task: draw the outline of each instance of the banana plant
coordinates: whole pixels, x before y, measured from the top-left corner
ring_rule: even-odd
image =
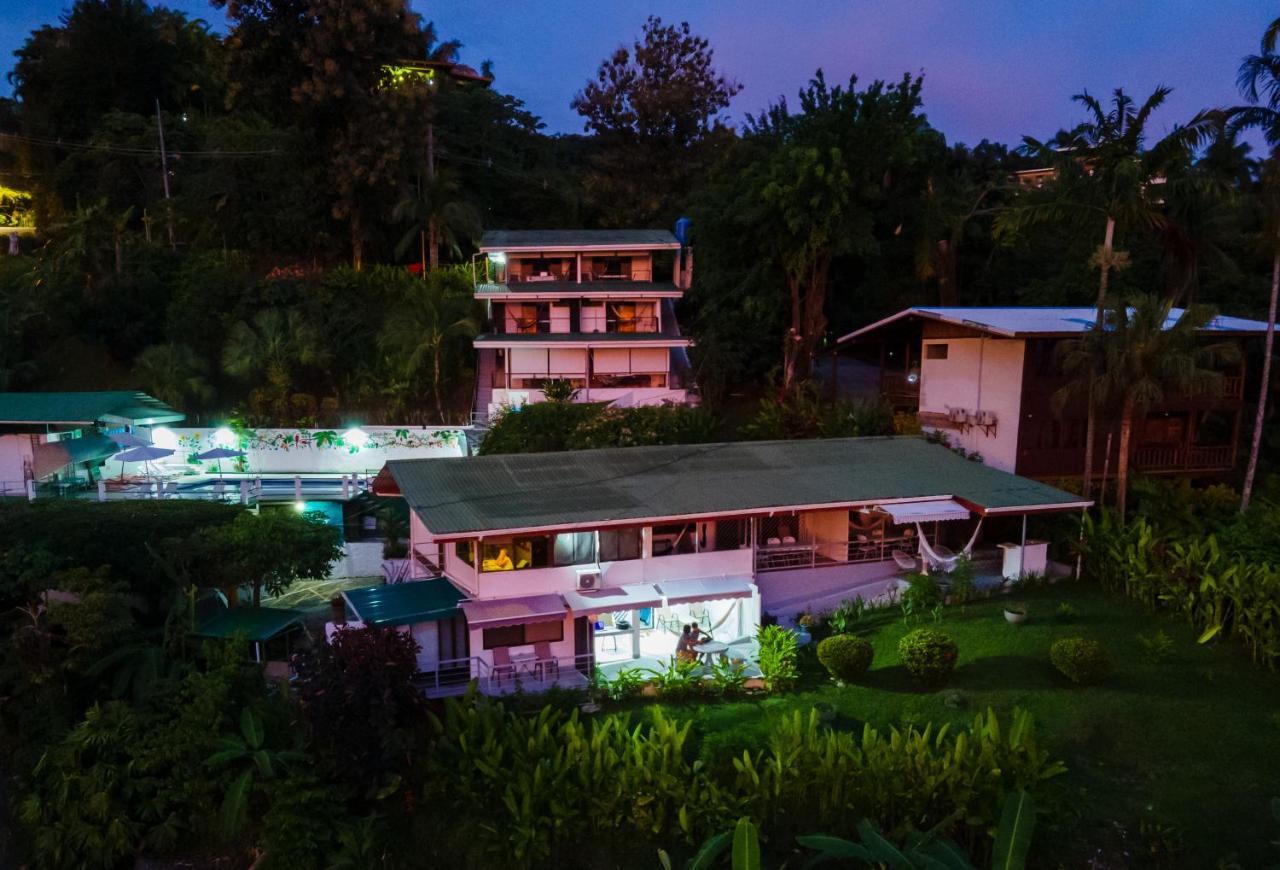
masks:
[[[207,766],[215,768],[235,767],[239,772],[225,794],[222,807],[222,824],[224,832],[230,839],[242,830],[255,781],[275,779],[278,770],[294,762],[305,760],[305,754],[294,750],[275,750],[267,748],[265,731],[261,717],[247,706],[241,710],[239,733],[226,735],[217,741],[218,749],[205,762]]]

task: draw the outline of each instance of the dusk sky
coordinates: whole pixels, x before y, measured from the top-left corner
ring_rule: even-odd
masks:
[[[1280,10],[1258,0],[1164,0],[1033,2],[1011,0],[875,2],[724,0],[625,2],[621,0],[559,0],[487,2],[480,0],[414,0],[413,7],[436,24],[441,36],[463,41],[463,62],[494,61],[499,87],[521,98],[555,132],[579,132],[582,125],[567,104],[607,54],[636,35],[647,13],[672,21],[688,20],[696,32],[710,38],[720,68],[744,85],[730,112],[735,122],[783,94],[791,98],[819,66],[831,81],[842,81],[855,72],[864,83],[878,77],[896,79],[905,71],[925,72],[924,106],[931,122],[951,140],[973,144],[984,138],[1016,144],[1024,133],[1045,136],[1081,117],[1068,98],[1084,88],[1103,97],[1119,85],[1142,99],[1159,83],[1175,88],[1152,128],[1161,133],[1201,108],[1238,102],[1233,79],[1241,57],[1255,50],[1265,26]],[[34,26],[54,20],[70,4],[61,0],[4,0],[0,23],[0,50],[7,73],[13,53]],[[204,0],[174,0],[169,4],[223,27],[223,17]]]

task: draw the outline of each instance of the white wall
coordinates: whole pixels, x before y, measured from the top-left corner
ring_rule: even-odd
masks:
[[[977,426],[964,433],[954,429],[944,429],[952,445],[981,453],[985,463],[998,469],[1013,472],[1016,462],[1025,343],[1021,340],[982,338],[948,338],[923,341],[921,368],[920,412],[946,414],[949,408],[963,408],[971,412],[990,411],[995,413],[998,421],[995,434],[989,435]],[[948,359],[928,359],[928,346],[942,343],[948,346]]]
[[[248,474],[288,473],[293,474],[324,473],[331,474],[377,472],[388,460],[466,456],[468,448],[463,429],[450,427],[363,426],[358,429],[369,439],[362,447],[349,443],[345,437],[350,430],[256,429],[252,438],[238,438],[227,444],[219,439],[215,428],[160,428],[150,433],[156,446],[176,448],[175,455],[162,462],[168,466],[199,468],[210,473],[216,472],[216,463],[191,461],[191,456],[217,446],[228,446],[245,451]],[[236,459],[222,460],[223,472],[237,471]],[[325,443],[323,434],[332,431],[343,443]],[[110,463],[109,471],[119,473],[119,463]],[[142,463],[134,463],[139,469],[126,467],[126,473],[139,470]]]
[[[752,549],[747,548],[716,552],[672,555],[659,557],[600,563],[604,584],[608,586],[727,575],[752,576],[754,572]],[[478,585],[474,584],[472,568],[452,555],[452,544],[446,556],[446,573],[460,585],[470,590],[476,599],[490,599],[572,591],[576,589],[578,571],[595,567],[587,565],[479,573]]]
[[[19,435],[0,435],[0,496],[9,495],[25,495],[25,482],[24,463],[33,463],[33,449],[31,436],[25,434]]]

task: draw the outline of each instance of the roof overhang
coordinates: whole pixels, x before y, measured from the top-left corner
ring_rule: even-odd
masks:
[[[693,346],[692,340],[687,338],[661,337],[648,338],[638,337],[633,338],[629,333],[627,339],[597,340],[578,338],[563,340],[536,339],[531,340],[501,335],[486,335],[477,337],[473,342],[474,347],[547,349],[579,349],[649,347],[668,348]]]
[[[892,504],[896,501],[921,501],[917,498],[895,500],[883,499],[815,504],[797,504],[690,514],[676,514],[574,523],[494,529],[463,531],[437,534],[428,529],[434,541],[448,543],[464,540],[481,539],[518,534],[564,532],[578,530],[637,526],[716,519],[745,518],[803,511],[812,511],[868,508]]]
[[[596,590],[567,591],[561,594],[573,614],[590,614],[661,606],[664,598],[653,583],[643,583],[630,585],[607,587]]]
[[[914,318],[948,324],[971,329],[978,332],[1004,338],[1012,338],[1019,337],[1019,333],[998,329],[987,324],[965,319],[950,318],[933,311],[909,308],[855,330],[837,339],[837,345],[851,343],[864,336],[897,322]]]
[[[484,629],[558,620],[562,620],[568,612],[564,598],[557,593],[521,597],[462,601],[461,607],[466,616],[468,627],[472,629]]]
[[[751,598],[756,588],[748,576],[720,576],[664,581],[657,584],[668,606],[693,602]]]
[[[615,243],[593,244],[564,244],[552,246],[540,245],[481,245],[478,249],[480,253],[508,253],[548,255],[557,254],[569,254],[593,252],[670,250],[677,250],[682,247],[678,241],[666,243]]]
[[[907,501],[884,505],[877,505],[877,508],[889,514],[895,524],[948,521],[961,521],[969,519],[971,515],[970,510],[953,499]]]

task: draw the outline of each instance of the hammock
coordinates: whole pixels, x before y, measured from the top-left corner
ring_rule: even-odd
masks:
[[[929,545],[920,523],[916,523],[919,540],[920,552],[929,566],[947,573],[951,572],[959,561],[961,557],[970,555],[975,544],[984,519],[980,517],[979,521],[974,530],[969,540],[959,554],[944,555]]]

